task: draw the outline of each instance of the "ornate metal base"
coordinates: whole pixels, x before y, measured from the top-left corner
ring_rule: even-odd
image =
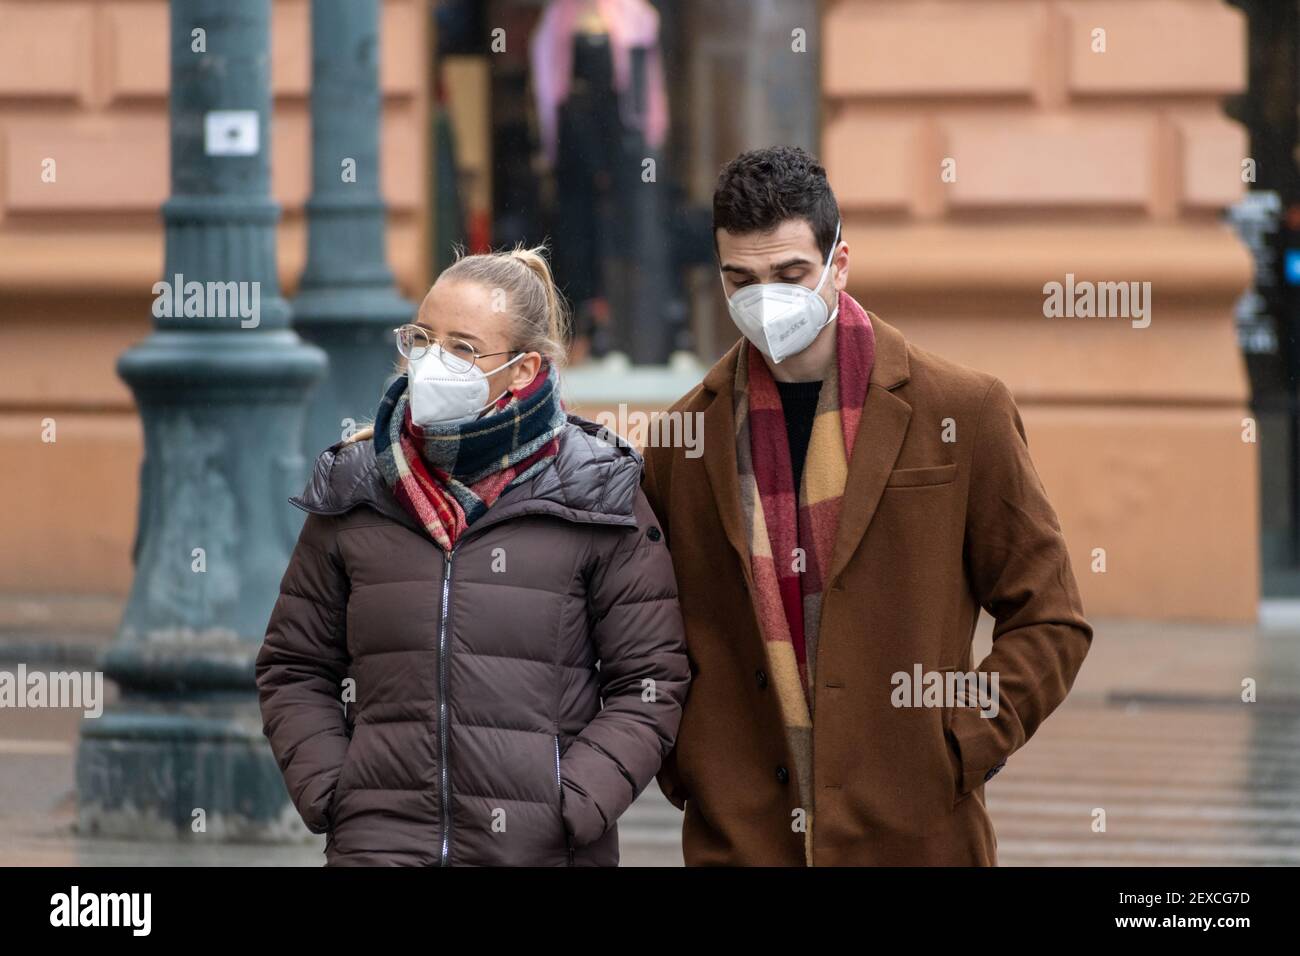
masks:
[[[78,829],[83,835],[120,838],[204,842],[305,842],[316,838],[307,830],[288,797],[279,768],[263,734],[258,704],[245,693],[180,698],[163,695],[131,695],[96,719],[83,721],[76,771],[79,796]]]

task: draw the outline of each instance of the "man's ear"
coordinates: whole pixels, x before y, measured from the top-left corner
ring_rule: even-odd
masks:
[[[849,271],[849,247],[847,241],[842,241],[834,256],[832,269],[835,281],[835,288],[837,292],[842,292],[847,288]]]

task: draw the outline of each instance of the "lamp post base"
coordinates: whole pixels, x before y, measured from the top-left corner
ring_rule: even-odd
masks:
[[[79,800],[77,830],[85,836],[214,843],[229,842],[297,843],[317,839],[306,828],[287,795],[280,770],[264,736],[257,702],[246,693],[225,692],[197,697],[160,694],[131,694],[96,718],[83,721],[76,771]]]

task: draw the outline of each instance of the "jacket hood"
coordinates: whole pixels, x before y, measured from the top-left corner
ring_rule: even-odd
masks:
[[[561,436],[560,448],[550,465],[524,483],[506,492],[476,525],[515,513],[549,514],[579,522],[635,526],[634,504],[643,465],[642,456],[618,434],[586,419],[570,414]],[[377,468],[372,440],[339,441],[318,455],[312,474],[303,492],[288,501],[306,512],[324,515],[340,515],[358,507],[368,507],[400,523],[421,531],[417,522],[397,501]]]

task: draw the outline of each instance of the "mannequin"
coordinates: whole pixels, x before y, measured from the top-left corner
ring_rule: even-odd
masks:
[[[577,26],[578,31],[586,34],[599,35],[608,33],[608,27],[601,13],[599,5],[593,0],[586,0],[585,4],[578,17]]]
[[[623,170],[639,167],[640,157],[627,156],[629,129],[640,134],[638,138],[658,150],[665,140],[668,126],[666,91],[658,45],[659,14],[647,0],[550,0],[530,44],[532,77],[543,153],[556,185],[551,232],[557,239],[554,258],[555,277],[576,311],[576,352],[589,342],[597,355],[604,351],[600,334],[609,316],[604,260],[614,251],[626,251],[616,189]],[[645,58],[643,104],[634,103],[633,59]]]
[[[556,161],[558,107],[568,98],[573,69],[574,38],[578,34],[609,36],[614,84],[625,121],[640,128],[647,143],[656,151],[663,146],[668,128],[668,107],[659,44],[659,14],[649,0],[550,0],[530,42],[530,58],[543,152],[552,167]],[[637,117],[631,107],[633,48],[646,52],[646,106],[643,117]]]

